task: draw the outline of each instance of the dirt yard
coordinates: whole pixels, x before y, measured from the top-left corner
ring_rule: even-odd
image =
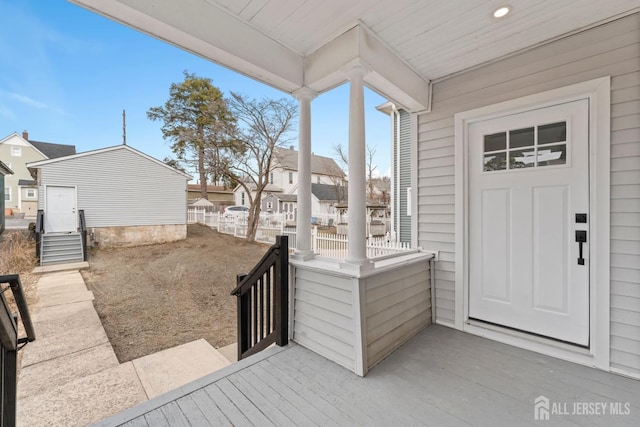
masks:
[[[221,347],[236,342],[236,299],[228,294],[235,287],[236,274],[249,272],[269,247],[262,244],[250,244],[243,240],[219,233],[203,225],[188,225],[188,238],[184,241],[140,247],[96,251],[89,254],[90,269],[82,272],[88,288],[93,291],[95,298],[94,304],[120,363],[204,337],[213,347]]]

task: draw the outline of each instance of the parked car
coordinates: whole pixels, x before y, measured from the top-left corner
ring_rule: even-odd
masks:
[[[232,216],[248,216],[248,213],[249,209],[247,206],[235,205],[233,206],[228,206],[224,208],[223,214],[225,218]]]

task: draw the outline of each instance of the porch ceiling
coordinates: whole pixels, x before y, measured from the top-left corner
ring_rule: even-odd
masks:
[[[70,0],[75,3],[290,93],[306,85],[321,93],[347,80],[341,69],[353,63],[361,63],[371,70],[365,81],[370,87],[407,108],[418,111],[429,108],[429,81],[461,71],[639,8],[640,0],[560,0],[548,1],[510,0],[511,13],[503,19],[493,19],[492,12],[504,2],[495,0],[470,1],[464,0],[293,0],[149,0]]]

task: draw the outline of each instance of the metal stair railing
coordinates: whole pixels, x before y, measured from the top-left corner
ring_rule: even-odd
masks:
[[[0,275],[0,285],[8,283],[8,287],[3,287],[0,292],[0,371],[2,375],[0,383],[0,426],[15,426],[16,418],[17,374],[17,352],[27,343],[36,340],[35,332],[19,275]],[[9,288],[12,292],[19,314],[17,315],[12,313],[4,294]],[[18,338],[18,320],[22,321],[27,336]]]
[[[238,352],[238,360],[256,353],[275,343],[278,347],[288,345],[288,236],[277,236],[275,243],[252,270],[249,274],[238,274],[237,279],[237,286],[230,294],[237,296]]]
[[[85,214],[82,208],[79,212],[79,230],[81,237],[82,241],[82,245],[83,261],[87,261],[87,242],[86,244],[87,236],[87,232]]]

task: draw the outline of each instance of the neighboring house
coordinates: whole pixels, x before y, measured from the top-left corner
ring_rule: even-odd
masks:
[[[306,221],[311,218],[311,194],[298,195],[298,210],[310,218],[297,218],[297,250],[290,272],[291,338],[299,344],[362,375],[431,322],[562,359],[640,379],[640,67],[640,15],[636,1],[567,0],[553,4],[514,2],[512,13],[501,19],[491,17],[493,2],[455,2],[454,8],[432,0],[400,5],[396,1],[355,2],[347,8],[340,2],[302,1],[293,11],[278,0],[261,9],[238,8],[221,1],[198,2],[176,14],[169,2],[153,3],[107,0],[73,0],[93,10],[294,95],[300,104],[300,147],[311,153],[311,99],[349,81],[351,170],[365,170],[364,84],[407,112],[412,158],[412,242],[438,256],[432,259],[426,252],[372,261],[366,258],[364,190],[365,173],[349,176],[349,257],[343,262],[313,259]],[[411,373],[434,361],[417,352],[401,370]],[[495,358],[505,357],[496,344]],[[227,38],[230,27],[238,37]],[[438,339],[432,346],[447,345]]]
[[[222,186],[208,185],[207,188],[207,199],[215,206],[220,208],[225,206],[234,204],[234,195],[233,190]],[[187,195],[187,200],[189,204],[196,200],[201,198],[200,184],[188,184]]]
[[[347,196],[347,187],[329,184],[317,184],[313,183],[311,186],[312,198],[312,214],[332,215],[336,213],[336,206],[341,203],[346,202]],[[269,193],[262,199],[261,212],[278,213],[284,213],[287,221],[296,222],[297,198],[297,194]]]
[[[289,148],[280,148],[274,151],[274,167],[270,174],[269,183],[281,187],[283,192],[289,194],[293,194],[296,192],[298,183],[298,152],[291,147]],[[323,184],[334,185],[343,184],[345,177],[344,172],[332,158],[316,155],[311,153],[311,182],[315,184]]]
[[[298,185],[298,152],[292,148],[279,148],[274,151],[272,170],[269,175],[269,182],[263,193],[263,198],[269,193],[296,194]],[[327,157],[311,154],[311,180],[312,184],[322,184],[336,186],[345,185],[345,174],[333,159]],[[238,185],[234,191],[236,205],[248,205],[249,201],[242,186]]]
[[[298,197],[294,194],[270,193],[263,197],[261,205],[261,211],[269,213],[281,213],[294,214]],[[295,215],[289,219],[293,221],[295,220]]]
[[[213,203],[208,200],[203,198],[199,198],[188,202],[188,207],[193,207],[204,208],[208,210],[213,210],[215,206]]]
[[[414,173],[416,169],[413,163],[416,154],[411,151],[417,145],[412,143],[411,114],[402,108],[398,109],[393,103],[388,102],[377,107],[378,110],[390,116],[392,133],[391,142],[391,172],[392,176],[391,185],[391,216],[392,228],[401,242],[409,243],[416,247],[418,234],[412,233],[412,228],[416,228],[412,220],[417,218],[413,208],[417,206],[415,195],[412,191]]]
[[[0,233],[1,235],[5,228],[5,176],[13,174],[13,171],[4,163],[0,160]]]
[[[26,166],[27,163],[75,154],[75,146],[50,143],[30,140],[27,131],[23,131],[21,135],[14,133],[0,140],[0,157],[14,172],[13,176],[8,177],[3,187],[5,195],[5,206],[17,212],[22,212],[28,217],[35,217],[37,209],[37,186]]]
[[[234,196],[234,204],[242,206],[250,206],[249,197],[247,194],[245,189],[241,185],[237,185],[233,192]],[[282,193],[282,188],[276,185],[271,184],[267,184],[263,192],[263,197],[270,193]],[[252,197],[255,197],[255,184],[249,182],[248,186],[252,191]]]
[[[29,163],[28,167],[36,172],[39,191],[39,208],[44,211],[44,233],[63,233],[76,231],[78,227],[78,210],[84,210],[91,241],[100,247],[127,246],[173,241],[186,238],[186,198],[187,182],[191,177],[127,145],[120,145],[59,158]]]

